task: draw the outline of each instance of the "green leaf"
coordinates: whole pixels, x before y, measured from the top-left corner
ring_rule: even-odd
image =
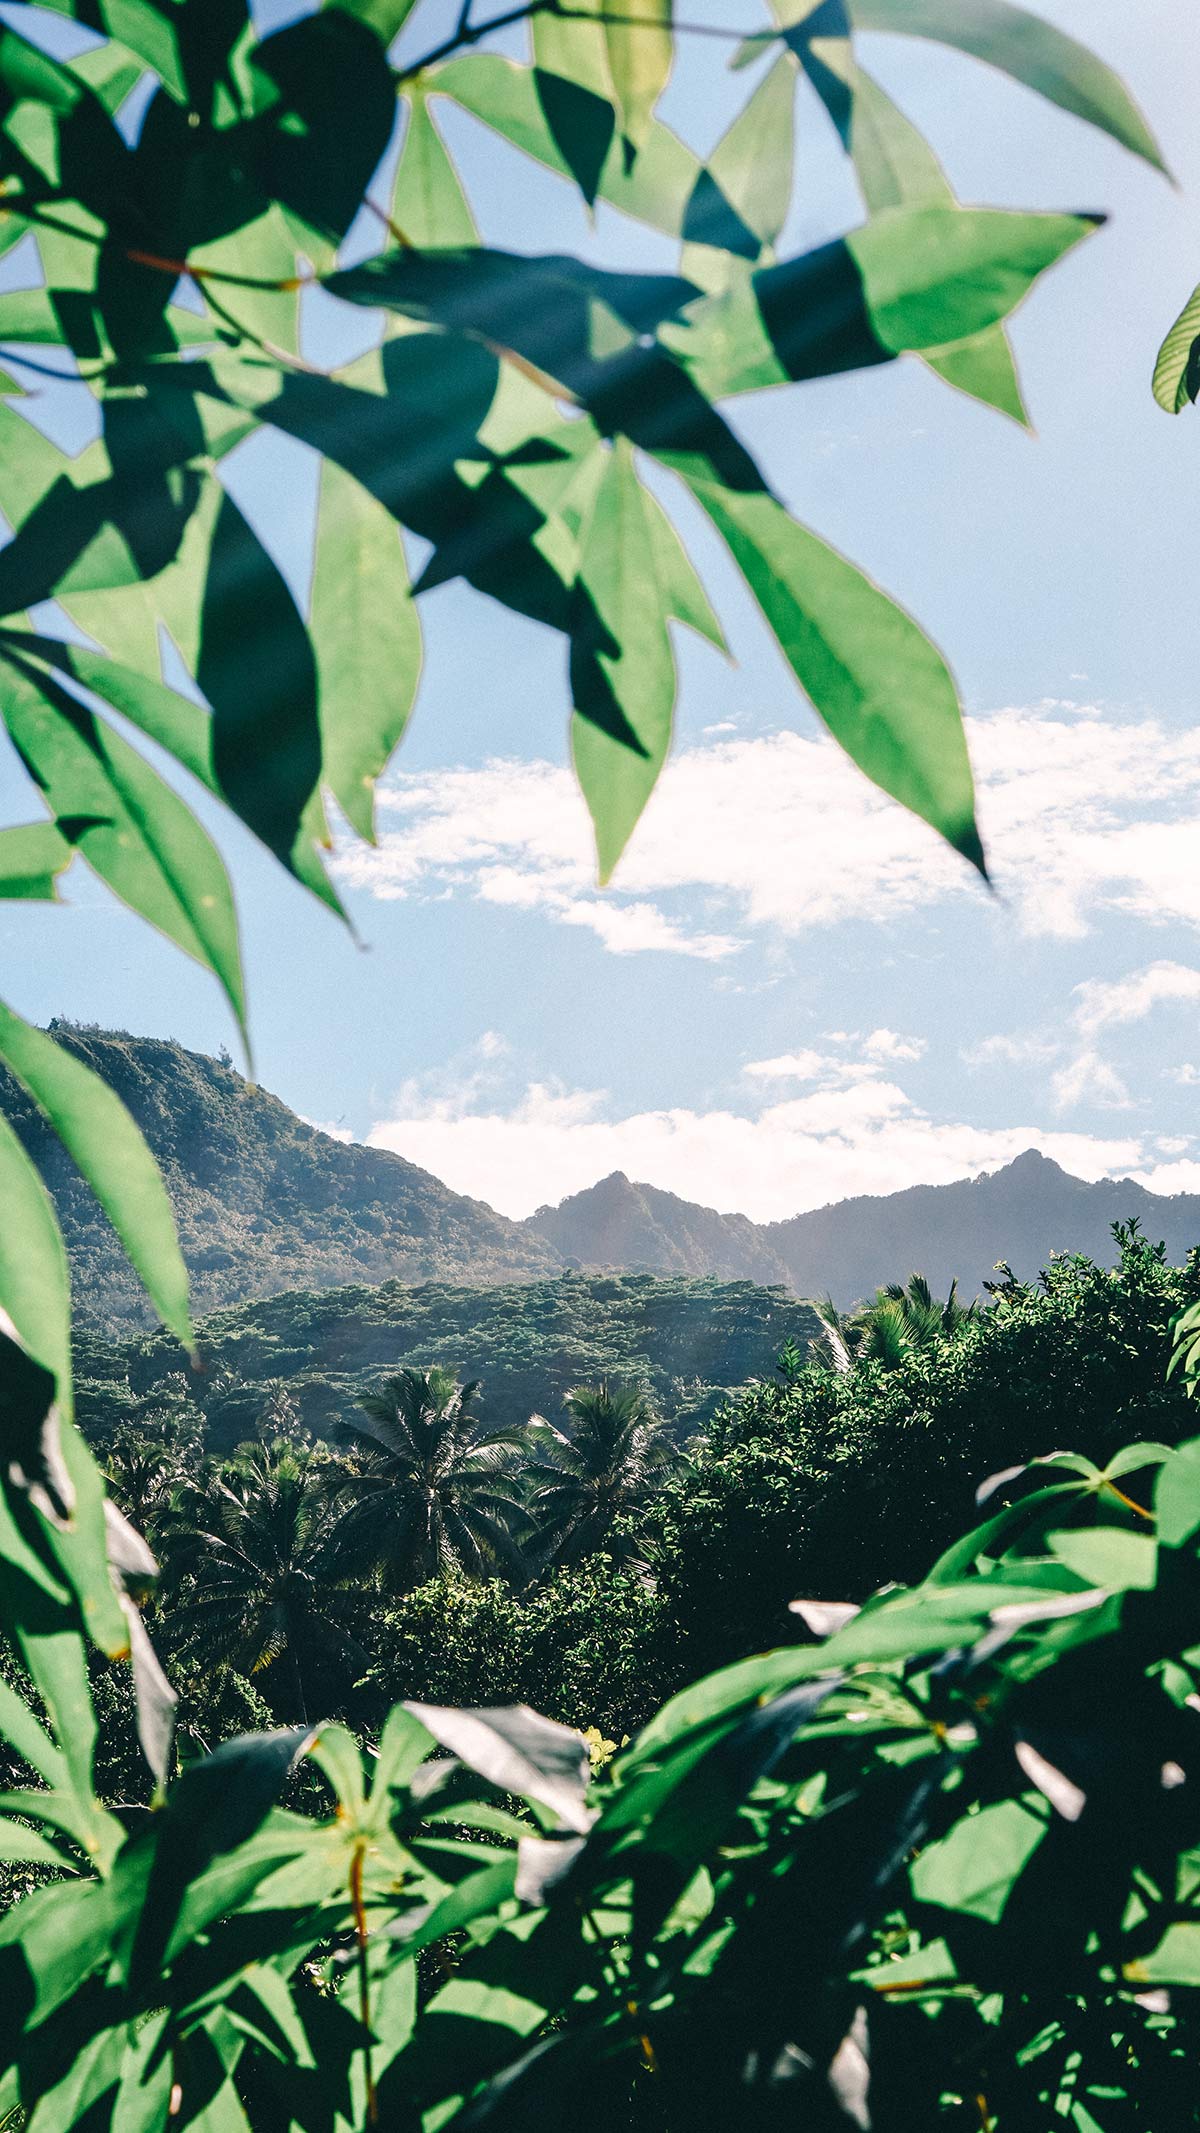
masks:
[[[217,977],[244,1033],[245,1005],[236,915],[227,871],[217,849],[190,809],[122,736],[63,690],[46,666],[18,653],[11,632],[2,646],[7,676],[4,714],[14,742],[64,834],[115,894]]]
[[[1189,1987],[1200,1985],[1200,1922],[1188,1920],[1171,1924],[1158,1945],[1147,1954],[1123,1964],[1123,1976],[1130,1985],[1174,1984]]]
[[[186,100],[186,85],[180,60],[177,33],[163,9],[151,0],[39,0],[39,5],[76,20],[123,44],[156,73],[170,93],[181,101]]]
[[[571,17],[547,8],[532,17],[532,36],[535,65],[533,79],[537,101],[558,158],[573,177],[589,208],[594,205],[602,174],[616,135],[617,118],[605,26],[597,18],[599,0],[585,0]]]
[[[42,1111],[104,1208],[162,1319],[185,1347],[192,1346],[187,1275],[179,1247],[172,1209],[156,1162],[125,1106],[105,1082],[49,1036],[31,1026],[0,1001],[0,1056]]]
[[[323,0],[323,5],[336,7],[372,28],[385,44],[389,45],[403,26],[412,10],[416,0]]]
[[[621,0],[620,8],[608,11],[604,32],[610,78],[626,151],[626,162],[631,164],[647,136],[655,105],[668,84],[673,62],[672,0]]]
[[[586,1745],[579,1733],[544,1718],[523,1705],[467,1710],[453,1710],[407,1700],[405,1706],[440,1744],[503,1791],[513,1792],[549,1807],[566,1826],[585,1833],[593,1820],[585,1805],[590,1766]]]
[[[1084,46],[1049,23],[1006,0],[846,0],[854,28],[912,35],[942,42],[998,68],[1063,109],[1099,128],[1162,171],[1167,168],[1146,120],[1116,74]]]
[[[1016,211],[933,207],[911,211],[898,210],[875,218],[847,238],[847,246],[862,277],[866,305],[874,332],[893,351],[936,349],[965,338],[1011,314],[1040,275],[1094,230],[1098,217]]]
[[[1089,1529],[1069,1529],[1049,1534],[1049,1545],[1055,1555],[1089,1585],[1111,1592],[1154,1589],[1158,1553],[1153,1537],[1145,1533],[1127,1531],[1115,1526],[1097,1526]]]
[[[675,661],[667,627],[668,610],[657,566],[657,546],[628,443],[622,439],[610,451],[584,532],[572,619],[570,672],[574,710],[570,737],[575,770],[594,822],[601,884],[607,883],[656,781],[670,747],[676,687]]]
[[[265,193],[331,243],[340,243],[360,209],[365,190],[388,145],[395,120],[395,85],[377,29],[341,8],[326,9],[293,22],[251,47],[248,69],[260,115],[248,144],[254,171]]]
[[[434,1743],[428,1731],[403,1704],[397,1704],[390,1712],[383,1728],[374,1760],[372,1778],[372,1801],[386,1802],[386,1796],[392,1788],[406,1786],[416,1769],[424,1762]]]
[[[217,513],[201,610],[195,678],[211,709],[211,774],[224,800],[286,866],[315,888],[311,859],[321,771],[321,739],[315,654],[305,626],[282,574],[232,499],[225,496]]]
[[[957,208],[958,203],[934,152],[915,126],[855,60],[848,42],[843,79],[851,97],[848,145],[865,203],[873,216],[893,207],[938,206]],[[995,325],[943,352],[925,356],[930,368],[956,389],[999,409],[1026,427],[1027,417],[1012,353],[1003,325]],[[810,70],[810,76],[818,86],[832,76]]]
[[[1170,329],[1160,348],[1153,373],[1152,387],[1155,399],[1166,412],[1176,415],[1186,405],[1195,401],[1200,390],[1200,287],[1197,287]]]
[[[399,529],[384,505],[328,458],[321,466],[309,630],[316,659],[323,780],[355,829],[370,842],[374,837],[374,786],[403,733],[416,698],[422,659],[421,632]]]
[[[0,830],[0,898],[58,901],[58,878],[70,864],[74,855],[72,848],[52,822],[39,822]]]
[[[924,1848],[909,1870],[913,1891],[920,1901],[996,1923],[1001,1919],[1015,1883],[1047,1834],[1047,1814],[1014,1799],[1000,1801],[959,1818],[946,1836]]]
[[[69,1388],[71,1371],[69,1278],[65,1251],[52,1204],[39,1175],[7,1120],[0,1116],[0,1203],[5,1211],[0,1227],[0,1303],[14,1326],[21,1345],[48,1371],[60,1388]]]
[[[36,1864],[54,1868],[61,1872],[72,1867],[73,1863],[69,1855],[37,1832],[5,1819],[0,1819],[0,1862]]]
[[[307,1750],[308,1757],[321,1768],[333,1789],[341,1808],[352,1820],[358,1817],[365,1803],[365,1794],[362,1753],[352,1733],[343,1725],[331,1723],[321,1726],[316,1732]]]
[[[1023,428],[1029,428],[1029,419],[1014,358],[1004,327],[997,325],[942,352],[927,355],[922,359],[948,385],[1008,416]]]
[[[914,621],[853,565],[764,495],[738,495],[692,477],[690,486],[726,541],[794,673],[836,740],[874,783],[926,821],[982,872],[987,872],[974,816],[974,790],[955,682],[940,654]]]
[[[793,184],[795,84],[794,64],[783,54],[773,64],[707,159],[707,172],[723,196],[765,248],[776,244],[788,212]],[[719,242],[719,224],[712,233]]]
[[[713,399],[790,379],[800,381],[886,362],[902,352],[937,354],[999,323],[1015,309],[1040,274],[1095,229],[1089,217],[949,207],[890,208],[842,239],[735,281],[725,293],[691,305],[680,322],[660,328],[660,339],[684,360],[701,390]]]
[[[573,762],[595,826],[601,884],[607,882],[654,786],[670,745],[677,672],[667,624],[674,617],[723,651],[727,649],[721,627],[676,530],[657,501],[638,479],[628,443],[619,438],[611,453],[600,456],[603,469],[597,486],[588,461],[583,469],[591,498],[579,535],[579,565],[573,602],[570,670],[574,708],[571,731]]]
[[[393,191],[390,214],[392,223],[410,245],[419,248],[470,246],[478,241],[478,231],[462,185],[430,111],[428,97],[420,88],[408,91],[408,118]]]
[[[1194,1439],[1179,1448],[1161,1466],[1155,1493],[1154,1509],[1159,1543],[1166,1547],[1179,1547],[1190,1541],[1200,1528],[1200,1439]]]

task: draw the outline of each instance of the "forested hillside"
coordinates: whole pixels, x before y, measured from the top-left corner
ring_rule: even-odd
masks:
[[[172,1201],[196,1311],[300,1286],[325,1287],[350,1281],[415,1281],[448,1277],[480,1284],[545,1274],[558,1264],[558,1255],[541,1239],[392,1153],[339,1141],[309,1126],[277,1098],[248,1081],[231,1066],[174,1043],[55,1023],[51,1032],[72,1055],[100,1073],[125,1102],[158,1159]],[[79,1321],[98,1332],[154,1323],[154,1313],[106,1218],[59,1141],[14,1081],[0,1071],[0,1112],[12,1121],[51,1189],[75,1272],[75,1300]]]
[[[204,1417],[209,1448],[220,1450],[296,1423],[314,1435],[330,1435],[363,1393],[403,1366],[441,1364],[483,1381],[482,1405],[489,1421],[522,1425],[534,1410],[558,1417],[568,1388],[608,1377],[643,1383],[676,1435],[685,1438],[706,1424],[726,1393],[769,1371],[788,1340],[802,1349],[819,1326],[810,1305],[752,1284],[565,1273],[556,1279],[474,1288],[433,1283],[413,1288],[398,1282],[279,1294],[211,1315],[199,1328],[200,1372],[191,1373],[177,1344],[165,1333],[114,1342],[84,1336],[79,1343],[79,1413],[89,1435],[102,1443],[124,1419],[155,1428],[164,1413]]]

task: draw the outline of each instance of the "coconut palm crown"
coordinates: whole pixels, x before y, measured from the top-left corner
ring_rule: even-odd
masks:
[[[187,1615],[190,1640],[207,1661],[230,1661],[247,1676],[271,1669],[269,1692],[282,1715],[305,1722],[325,1664],[341,1671],[367,1662],[350,1629],[357,1597],[337,1591],[337,1491],[330,1489],[328,1467],[318,1456],[282,1441],[246,1446],[177,1498],[175,1559],[190,1582]]]
[[[540,1441],[525,1466],[531,1513],[538,1527],[542,1557],[572,1563],[603,1547],[620,1560],[635,1549],[638,1524],[652,1502],[674,1453],[662,1424],[642,1389],[602,1383],[574,1388],[564,1398],[569,1420],[564,1430],[539,1417],[533,1417]]]
[[[346,1484],[347,1505],[339,1522],[339,1552],[344,1562],[372,1568],[392,1593],[403,1593],[441,1571],[460,1571],[475,1576],[520,1567],[519,1535],[526,1521],[511,1452],[526,1434],[519,1427],[491,1425],[474,1410],[480,1382],[460,1383],[452,1372],[435,1366],[427,1371],[405,1368],[359,1402],[359,1414],[343,1423],[341,1433],[355,1448],[358,1457]]]

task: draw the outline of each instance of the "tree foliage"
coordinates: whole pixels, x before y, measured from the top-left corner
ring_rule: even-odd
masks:
[[[441,42],[390,52],[412,0],[341,0],[263,36],[242,0],[16,0],[0,29],[1,243],[35,261],[0,294],[0,340],[31,378],[67,360],[91,398],[95,434],[73,458],[9,402],[0,416],[0,710],[38,815],[1,833],[0,894],[47,900],[76,860],[216,979],[241,1025],[246,1001],[233,896],[221,853],[178,784],[198,783],[327,904],[331,808],[369,838],[373,784],[409,718],[420,667],[416,594],[458,576],[565,642],[574,758],[608,877],[670,747],[677,622],[719,641],[721,627],[658,497],[679,483],[727,546],[806,696],[863,772],[982,867],[956,688],[919,626],[787,509],[721,409],[730,396],[917,356],[978,397],[1021,413],[1003,325],[1037,278],[1090,232],[1095,216],[960,207],[926,146],[859,66],[856,28],[900,29],[965,47],[1157,162],[1152,136],[1102,63],[1007,0],[824,0],[751,32],[742,58],[770,57],[739,118],[703,162],[655,114],[675,56],[669,9],[648,0],[622,11],[529,0],[526,59],[479,50],[495,24],[464,10]],[[69,1277],[51,1202],[17,1135],[0,1124],[0,1614],[31,1696],[0,1679],[0,1733],[31,1779],[0,1807],[4,1859],[47,1878],[0,1921],[5,1998],[0,2111],[21,2110],[31,2131],[519,2125],[587,2109],[753,2125],[963,2123],[1176,2126],[1194,2117],[1193,1609],[1200,1510],[1196,1449],[1140,1444],[1103,1467],[1052,1459],[918,1588],[803,1619],[833,1636],[700,1683],[661,1713],[591,1798],[583,1739],[521,1706],[457,1711],[414,1700],[391,1711],[367,1757],[345,1728],[306,1722],[233,1740],[174,1774],[174,1701],[138,1612],[156,1568],[71,1424]],[[163,1183],[125,1108],[64,1046],[0,1009],[0,1057],[92,1186],[166,1326],[190,1342],[186,1276]],[[679,265],[650,272],[481,243],[436,123],[443,97],[579,188],[681,241]],[[292,1648],[323,1533],[305,1462],[288,1443],[221,1485],[204,1562],[215,1628],[275,1657]],[[780,251],[790,194],[791,82],[801,73],[825,105],[871,210],[861,227],[797,257]],[[272,432],[318,461],[309,590],[302,606],[232,489],[230,454]],[[88,1649],[133,1659],[137,1731],[156,1788],[151,1811],[118,1815],[98,1792]],[[364,355],[324,368],[308,334],[315,299],[363,319]],[[300,1762],[326,1790],[323,1816],[279,1804]],[[380,249],[339,253],[368,200]],[[393,196],[375,195],[403,105]],[[426,544],[413,587],[400,530]],[[418,1965],[452,1938],[457,1962]]]

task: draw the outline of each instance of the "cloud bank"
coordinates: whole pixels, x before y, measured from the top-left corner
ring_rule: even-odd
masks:
[[[672,758],[609,891],[595,890],[590,825],[570,772],[542,761],[493,760],[478,767],[395,775],[382,795],[383,834],[378,848],[350,847],[338,861],[342,882],[379,898],[462,895],[592,931],[611,954],[670,953],[720,963],[757,931],[790,936],[852,920],[879,923],[971,894],[970,874],[925,826],[877,793],[831,742],[790,731],[733,739],[718,731]],[[967,721],[979,786],[979,814],[1006,920],[1030,935],[1079,939],[1107,912],[1200,926],[1200,761],[1192,736],[1146,721],[1054,706],[999,712]]]

